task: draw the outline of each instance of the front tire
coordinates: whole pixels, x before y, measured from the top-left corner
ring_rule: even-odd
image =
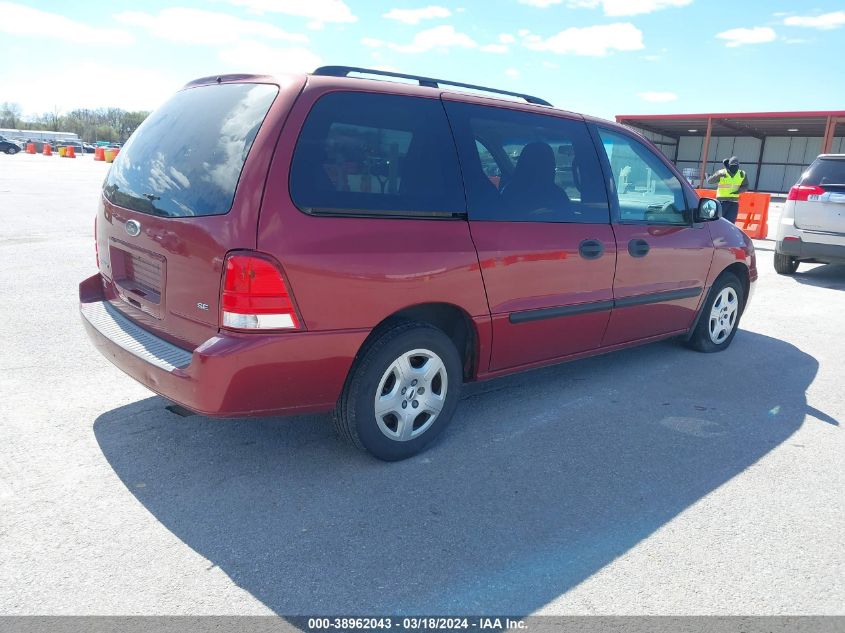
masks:
[[[7,148],[6,152],[8,155],[12,155],[16,154],[19,150],[15,148],[13,148],[9,147],[11,148]]]
[[[460,357],[452,341],[444,332],[428,324],[407,322],[388,329],[372,342],[352,368],[334,414],[335,428],[340,435],[355,446],[368,451],[376,457],[386,461],[395,461],[413,456],[429,446],[449,423],[457,406],[463,375]]]
[[[783,275],[792,275],[798,270],[799,262],[793,257],[775,252],[774,259],[774,267],[777,273]]]
[[[711,353],[725,350],[731,343],[738,329],[744,303],[744,295],[743,288],[738,278],[731,273],[726,272],[721,275],[713,285],[704,305],[698,322],[688,343],[695,350],[706,353]]]

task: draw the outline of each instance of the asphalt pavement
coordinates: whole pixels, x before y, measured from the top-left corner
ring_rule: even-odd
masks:
[[[93,216],[107,165],[89,157],[0,156],[0,519],[0,614],[530,614],[845,614],[845,389],[845,266],[802,266],[795,277],[776,276],[772,266],[773,241],[757,241],[760,281],[731,349],[722,354],[702,355],[670,341],[473,385],[466,390],[452,425],[430,451],[405,462],[389,464],[376,461],[335,439],[327,415],[237,421],[177,416],[165,409],[167,403],[118,371],[88,344],[77,310],[77,284],[94,272]]]

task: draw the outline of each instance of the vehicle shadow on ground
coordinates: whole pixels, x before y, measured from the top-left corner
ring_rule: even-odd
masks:
[[[798,271],[792,277],[800,283],[824,288],[840,290],[845,290],[845,265],[827,264],[829,265],[820,265],[808,270],[802,271],[800,267]]]
[[[93,430],[105,457],[132,494],[174,535],[226,572],[237,584],[278,614],[526,614],[540,608],[602,568],[716,488],[750,466],[798,430],[808,409],[804,394],[817,373],[818,361],[788,343],[742,330],[726,353],[705,356],[667,342],[474,385],[465,392],[453,423],[433,449],[408,461],[390,464],[376,461],[334,440],[326,416],[220,421],[197,416],[181,418],[164,410],[165,400],[152,398],[105,413],[97,419]]]

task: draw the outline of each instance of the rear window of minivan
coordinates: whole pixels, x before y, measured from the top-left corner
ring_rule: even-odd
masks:
[[[803,175],[800,184],[805,185],[821,186],[828,185],[845,185],[845,157],[840,158],[820,158],[815,161]]]
[[[258,131],[278,91],[278,86],[265,84],[223,84],[197,87],[180,91],[146,119],[120,151],[104,183],[104,195],[114,204],[143,213],[171,217],[186,217],[225,214],[230,210],[239,178],[247,156]]]

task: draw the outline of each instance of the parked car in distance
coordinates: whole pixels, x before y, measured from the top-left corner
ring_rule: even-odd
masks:
[[[801,262],[832,264],[845,264],[845,154],[821,154],[801,176],[797,184],[790,189],[778,227],[774,265],[777,273],[789,275],[796,272]]]
[[[98,272],[80,283],[80,308],[87,334],[106,358],[150,389],[192,411],[222,417],[333,411],[338,434],[385,461],[410,457],[430,445],[454,415],[462,384],[676,336],[702,352],[718,352],[730,346],[758,275],[753,244],[741,230],[721,218],[718,201],[699,198],[670,162],[646,139],[619,124],[555,109],[537,97],[434,79],[344,67],[324,67],[309,75],[273,77],[240,75],[203,78],[190,83],[146,119],[127,142],[106,176],[94,226]],[[353,73],[417,80],[419,85],[346,76]],[[625,175],[626,191],[618,195],[616,183]]]
[[[0,135],[0,152],[7,153],[5,154],[13,155],[21,151],[21,147],[17,142],[6,138]]]

